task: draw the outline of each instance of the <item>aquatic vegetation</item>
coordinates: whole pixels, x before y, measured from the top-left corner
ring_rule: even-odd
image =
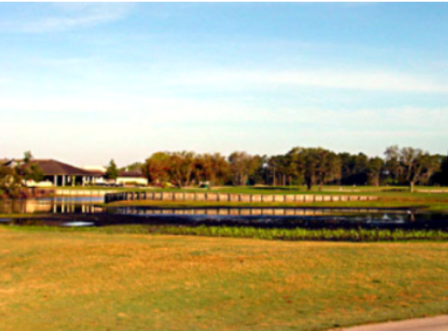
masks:
[[[298,241],[302,240],[321,241],[339,241],[362,242],[389,241],[431,240],[439,241],[442,240],[448,240],[448,232],[440,230],[414,230],[392,229],[310,229],[304,228],[282,229],[272,229],[249,227],[211,226],[200,225],[195,227],[187,226],[153,226],[148,226],[149,233],[156,234],[189,235],[219,237],[248,238],[254,238],[268,240],[275,240]]]

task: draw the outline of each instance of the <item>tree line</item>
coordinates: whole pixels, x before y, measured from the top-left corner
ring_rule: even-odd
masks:
[[[418,148],[391,146],[384,151],[384,157],[370,157],[363,153],[353,154],[345,152],[339,153],[319,147],[313,148],[295,147],[285,154],[269,156],[263,155],[251,155],[243,151],[234,152],[227,157],[217,153],[210,153],[198,154],[190,151],[172,152],[157,152],[153,154],[142,164],[136,163],[132,165],[133,169],[140,168],[151,184],[163,186],[167,182],[177,187],[196,185],[202,182],[209,182],[211,186],[222,185],[231,185],[240,186],[257,184],[279,186],[305,185],[309,189],[326,185],[409,185],[412,192],[415,185],[448,185],[448,157],[440,154],[431,154]]]
[[[32,157],[32,152],[28,151],[24,153],[23,159],[19,160],[16,160],[15,165],[10,167],[7,167],[0,163],[0,190],[3,190],[6,195],[12,197],[18,197],[21,189],[23,185],[23,181],[32,180],[36,182],[42,181],[44,178],[44,174],[41,168],[36,164],[32,163],[33,155]]]

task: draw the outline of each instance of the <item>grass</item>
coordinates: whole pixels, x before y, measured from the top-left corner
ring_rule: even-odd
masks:
[[[379,195],[394,193],[410,193],[408,187],[404,186],[382,186],[378,187],[374,186],[332,186],[328,185],[322,187],[322,191],[318,187],[314,187],[309,192],[305,186],[240,186],[236,187],[232,186],[227,186],[213,187],[210,189],[203,189],[195,187],[188,187],[180,189],[176,188],[165,188],[167,189],[153,187],[143,188],[111,187],[78,186],[74,187],[59,187],[56,189],[69,190],[73,189],[78,190],[107,190],[130,191],[146,191],[148,190],[156,192],[207,192],[243,194],[330,194],[356,195],[360,194],[367,195],[372,194]],[[430,191],[436,191],[445,190],[448,196],[448,187],[415,186],[417,194],[419,190]]]
[[[351,243],[295,242],[177,236],[105,233],[82,231],[48,231],[37,228],[32,230],[15,227],[0,227],[0,311],[2,331],[109,330],[186,330],[273,330],[326,330],[333,327],[448,313],[448,279],[445,274],[448,267],[448,243]]]
[[[58,232],[86,232],[112,234],[145,234],[168,235],[181,235],[211,237],[246,238],[269,240],[298,241],[334,241],[357,242],[427,241],[448,241],[448,232],[440,230],[392,229],[370,229],[354,228],[350,229],[338,228],[325,228],[321,229],[301,228],[260,228],[248,226],[217,226],[201,225],[197,226],[153,225],[119,225],[99,227],[66,227],[44,226],[39,226],[39,220],[34,221],[30,221],[25,225],[11,228],[22,231],[41,232],[41,231]]]
[[[302,240],[323,241],[339,241],[362,242],[389,241],[431,240],[448,240],[448,232],[437,230],[396,230],[382,229],[378,230],[364,229],[309,229],[305,228],[283,229],[256,228],[252,227],[208,226],[203,225],[196,227],[164,226],[155,226],[148,228],[151,233],[182,235],[189,235],[219,237],[246,238],[254,238],[266,240],[275,240],[298,241]]]

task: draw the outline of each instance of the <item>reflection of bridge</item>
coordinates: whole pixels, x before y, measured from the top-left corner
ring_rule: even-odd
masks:
[[[0,214],[54,214],[77,213],[84,213],[82,214],[95,213],[103,210],[101,208],[96,207],[91,203],[67,202],[61,201],[29,199],[25,199],[21,200],[2,200],[0,203]]]
[[[311,216],[332,215],[352,213],[360,214],[384,212],[384,210],[376,209],[339,209],[333,208],[329,209],[307,208],[200,208],[178,209],[167,208],[161,209],[154,209],[138,207],[118,207],[114,208],[107,208],[112,211],[119,214],[144,215],[152,216],[153,215],[203,215],[226,216]]]

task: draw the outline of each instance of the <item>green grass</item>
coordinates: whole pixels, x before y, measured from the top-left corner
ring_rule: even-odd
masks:
[[[32,331],[81,330],[86,331],[195,330],[267,330],[271,331],[296,330],[325,330],[335,327],[448,313],[448,276],[448,243],[365,243],[294,242],[201,237],[104,233],[81,231],[50,231],[0,227],[0,311],[2,331]]]
[[[298,241],[302,240],[323,241],[339,241],[362,242],[389,241],[431,240],[441,241],[442,240],[448,240],[448,232],[437,230],[414,230],[410,231],[400,230],[391,230],[383,229],[379,230],[363,229],[309,229],[305,228],[283,229],[265,229],[250,227],[208,226],[202,225],[197,227],[163,226],[153,226],[148,229],[152,233],[182,235],[189,235],[219,237],[244,238],[253,238],[267,240],[277,240]]]
[[[398,241],[448,241],[448,232],[439,230],[408,230],[398,229],[394,230],[388,229],[324,229],[294,228],[289,229],[273,228],[259,228],[248,226],[208,226],[204,225],[196,226],[141,225],[125,225],[98,227],[65,227],[39,226],[39,219],[24,225],[9,228],[12,230],[38,232],[44,231],[55,232],[85,232],[115,234],[146,234],[169,235],[182,235],[212,237],[247,238],[269,240],[298,241],[334,241],[357,242],[378,242],[383,241],[387,242]]]
[[[167,188],[167,189],[151,187],[146,188],[108,187],[76,186],[78,187],[59,187],[56,189],[68,190],[72,189],[81,190],[107,190],[130,191],[144,191],[148,190],[156,192],[207,192],[243,194],[341,194],[345,195],[370,194],[379,194],[410,193],[408,187],[404,186],[382,186],[378,187],[374,186],[327,186],[322,186],[322,191],[318,187],[314,187],[309,192],[305,186],[236,186],[219,186],[208,189],[202,189],[195,187],[188,187],[180,189],[176,188]],[[425,190],[434,191],[445,190],[448,197],[448,187],[415,186],[416,194],[420,190]]]

